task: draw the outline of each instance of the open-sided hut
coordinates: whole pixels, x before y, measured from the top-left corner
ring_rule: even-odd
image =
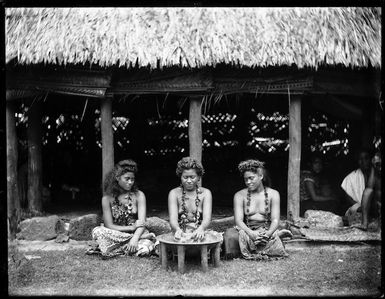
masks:
[[[15,131],[14,102],[26,97],[38,99],[29,113],[28,124],[29,161],[28,168],[30,208],[39,210],[41,189],[41,107],[47,94],[56,93],[82,96],[99,101],[101,111],[102,163],[103,176],[114,164],[112,117],[112,101],[119,96],[147,94],[174,94],[189,98],[189,155],[202,160],[202,142],[201,107],[211,101],[217,101],[225,95],[239,93],[286,94],[288,99],[289,107],[288,218],[296,218],[299,214],[299,177],[301,154],[301,103],[303,96],[333,99],[335,104],[322,109],[342,108],[342,112],[361,116],[361,112],[350,103],[339,100],[338,96],[353,97],[380,98],[379,72],[381,65],[381,9],[364,7],[294,8],[6,8],[6,77],[8,218],[11,226],[17,219],[18,202],[17,191],[17,139]]]

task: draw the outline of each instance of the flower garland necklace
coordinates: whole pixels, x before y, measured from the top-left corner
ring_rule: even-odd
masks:
[[[180,223],[181,228],[185,233],[186,227],[186,225],[188,221],[187,214],[188,214],[186,206],[186,201],[185,203],[186,197],[186,192],[182,185],[181,187],[182,189],[182,199],[181,197],[182,205],[182,213]],[[195,223],[199,224],[200,218],[200,213],[198,212],[198,208],[200,201],[198,194],[201,193],[201,192],[198,186],[196,189],[196,197],[195,202],[196,210],[194,214],[194,217]]]
[[[268,206],[269,201],[268,200],[268,194],[265,186],[263,186],[264,190],[265,200],[264,199],[265,205],[265,221],[264,225],[267,230],[268,228],[268,221],[270,217]],[[248,215],[250,210],[251,193],[249,189],[247,191],[247,213]],[[246,224],[249,228],[249,218],[247,214],[246,216]]]
[[[124,196],[124,199],[129,201],[128,202],[127,204],[124,204],[127,209],[128,214],[130,215],[132,214],[133,206],[133,199],[131,197],[131,192],[130,192]]]

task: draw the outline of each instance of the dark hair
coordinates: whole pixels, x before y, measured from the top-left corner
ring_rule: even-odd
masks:
[[[314,153],[310,156],[309,163],[313,164],[311,163],[314,163],[317,159],[321,160],[322,163],[324,163],[324,159],[322,155],[319,153]]]
[[[115,198],[126,191],[119,186],[117,179],[118,177],[123,175],[128,172],[132,172],[136,175],[138,171],[137,163],[130,159],[126,159],[128,160],[123,160],[117,163],[111,171],[107,173],[104,181],[103,188],[103,195],[109,195]],[[136,192],[138,189],[137,185],[135,181],[132,187],[132,192]]]
[[[301,159],[301,167],[305,168],[305,169],[309,167],[311,168],[313,163],[316,159],[320,159],[322,162],[323,165],[324,163],[324,158],[322,154],[318,152],[304,152]]]
[[[254,173],[258,173],[260,171],[263,176],[262,183],[266,186],[270,187],[271,183],[270,177],[266,168],[265,167],[265,162],[264,162],[257,160],[252,159],[248,159],[239,163],[238,168],[239,172],[242,177],[246,171],[250,171]]]
[[[373,155],[373,150],[370,149],[366,147],[362,147],[358,148],[354,153],[354,156],[356,160],[358,160],[361,153],[367,153],[371,158]]]
[[[196,172],[198,176],[202,177],[204,174],[204,169],[201,163],[199,163],[196,159],[189,157],[184,157],[177,163],[176,174],[180,178],[184,170],[194,169]]]

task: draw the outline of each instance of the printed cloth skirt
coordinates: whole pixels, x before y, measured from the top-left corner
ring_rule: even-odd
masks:
[[[280,236],[292,236],[291,232],[287,230],[276,230],[272,235],[267,242],[255,241],[252,240],[245,231],[236,226],[227,230],[224,236],[225,257],[235,257],[240,253],[244,259],[261,260],[265,260],[273,258],[279,258],[288,256]],[[256,222],[249,226],[253,230],[264,234],[268,229],[264,228],[264,223]]]
[[[130,240],[133,236],[133,233],[128,233],[110,229],[103,226],[97,226],[92,231],[92,239],[97,242],[96,247],[88,249],[86,253],[89,254],[100,254],[104,258],[108,258],[120,255],[129,255],[128,251],[124,247]],[[142,234],[138,242],[138,250],[134,254],[137,256],[148,256],[154,253],[157,243],[154,233],[151,233],[146,229]]]

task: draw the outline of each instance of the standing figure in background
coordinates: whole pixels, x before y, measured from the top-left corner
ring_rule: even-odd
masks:
[[[310,160],[310,170],[305,170],[301,171],[300,178],[300,214],[302,217],[306,210],[320,210],[329,211],[334,213],[338,213],[338,197],[334,191],[327,176],[323,171],[323,161],[321,157],[317,155],[313,155]]]
[[[88,254],[97,253],[101,253],[103,258],[107,258],[119,255],[129,254],[144,255],[148,255],[152,253],[155,248],[155,234],[151,233],[145,228],[146,214],[146,199],[144,193],[137,188],[135,177],[138,170],[136,162],[132,160],[123,160],[116,164],[115,166],[106,176],[104,184],[104,195],[102,199],[102,203],[104,226],[95,227],[92,232],[92,238],[97,242],[97,246],[87,251]]]

